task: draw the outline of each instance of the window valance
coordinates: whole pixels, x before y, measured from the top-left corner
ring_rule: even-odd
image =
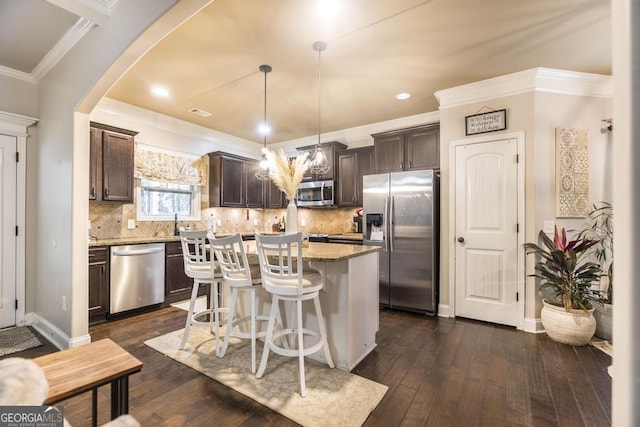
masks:
[[[134,174],[135,178],[149,179],[154,181],[187,184],[201,186],[205,185],[207,175],[206,166],[206,159],[202,157],[196,158],[154,151],[143,148],[136,144],[135,151],[135,163]]]

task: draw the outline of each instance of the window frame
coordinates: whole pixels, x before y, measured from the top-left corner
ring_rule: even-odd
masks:
[[[148,215],[142,212],[142,179],[136,178],[135,182],[136,192],[136,221],[174,221],[176,215]],[[201,221],[201,190],[199,186],[195,185],[190,185],[191,189],[191,210],[192,214],[188,216],[182,215],[178,216],[179,220],[183,221],[187,220],[192,221]],[[175,193],[188,193],[185,191],[166,189],[160,189],[160,191]],[[147,179],[148,181],[159,182],[151,179]]]

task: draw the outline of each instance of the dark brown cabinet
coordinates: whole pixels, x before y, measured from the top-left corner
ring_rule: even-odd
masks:
[[[184,265],[182,248],[180,240],[173,242],[167,242],[165,245],[165,302],[171,302],[183,299],[188,299],[190,296],[193,280],[184,274]]]
[[[337,204],[341,207],[347,207],[362,206],[362,186],[363,182],[362,177],[373,173],[374,169],[374,158],[373,147],[362,147],[364,148],[351,149],[338,152],[337,156],[338,176]]]
[[[268,180],[265,185],[265,208],[269,208],[274,209],[286,207],[286,198],[282,190],[275,185],[272,180]]]
[[[374,139],[374,145],[375,173],[383,173],[416,170],[439,169],[439,125],[429,125],[415,128],[372,135]]]
[[[209,205],[213,207],[243,207],[264,208],[264,196],[263,183],[254,176],[259,165],[258,161],[220,152],[209,153]]]
[[[345,150],[347,146],[336,141],[322,143],[322,147],[331,170],[324,174],[314,174],[309,171],[303,176],[303,181],[335,180],[338,179],[336,171],[336,156],[338,151]],[[308,152],[310,160],[314,154],[317,145],[310,146],[298,147],[297,150],[301,152]]]
[[[95,323],[100,321],[104,321],[109,310],[109,248],[105,246],[99,247],[90,247],[88,254],[88,269],[89,273],[88,282],[88,307],[89,323]]]
[[[134,138],[137,132],[127,130],[97,123],[91,121],[90,128],[90,181],[89,200],[129,203],[133,202],[134,179],[133,175],[134,165]]]

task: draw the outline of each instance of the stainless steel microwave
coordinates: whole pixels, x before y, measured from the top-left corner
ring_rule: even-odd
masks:
[[[304,182],[300,183],[297,192],[297,206],[306,207],[313,207],[334,206],[334,180],[326,180],[324,181],[318,181]]]

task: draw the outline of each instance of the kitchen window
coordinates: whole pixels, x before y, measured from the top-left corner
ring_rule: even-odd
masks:
[[[176,212],[181,220],[200,220],[200,187],[188,184],[160,182],[147,179],[139,179],[137,189],[137,219],[142,221],[149,220],[173,220]]]
[[[180,220],[200,221],[200,199],[201,189],[206,181],[206,164],[200,156],[192,155],[165,150],[137,143],[135,149],[135,160],[134,175],[136,179],[136,201],[137,209],[136,216],[138,221],[173,221],[177,213]]]

